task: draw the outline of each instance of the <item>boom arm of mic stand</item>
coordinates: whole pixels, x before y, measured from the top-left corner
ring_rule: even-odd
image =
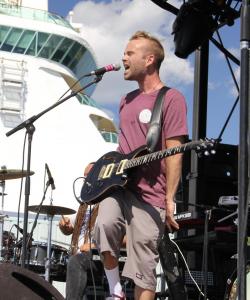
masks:
[[[46,113],[64,102],[69,99],[75,96],[80,92],[95,83],[99,82],[102,78],[102,76],[97,76],[89,83],[80,89],[72,93],[68,96],[63,98],[52,105],[38,114],[33,116],[6,133],[7,137],[24,128],[25,128],[28,135],[28,140],[27,163],[27,174],[25,184],[25,196],[24,211],[23,234],[22,254],[21,261],[21,267],[25,267],[25,264],[27,253],[26,249],[27,239],[28,213],[29,198],[30,192],[30,180],[31,150],[33,134],[35,131],[35,127],[33,124],[36,120]]]
[[[32,124],[39,118],[46,113],[54,108],[58,106],[67,100],[75,96],[80,92],[92,85],[98,82],[102,79],[102,76],[99,76],[95,77],[93,81],[92,81],[80,89],[75,92],[72,92],[70,95],[63,98],[52,105],[38,114],[31,117],[17,126],[6,133],[7,138],[8,137],[14,133],[24,128],[26,128],[26,129]]]

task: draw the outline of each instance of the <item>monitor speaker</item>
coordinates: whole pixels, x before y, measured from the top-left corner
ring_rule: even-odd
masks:
[[[238,146],[226,144],[219,144],[215,149],[216,153],[198,158],[198,170],[197,174],[190,174],[190,168],[191,160],[190,151],[184,153],[182,177],[181,188],[180,187],[179,199],[187,204],[193,200],[188,198],[189,192],[189,182],[190,178],[197,178],[197,204],[216,206],[221,196],[233,196],[238,194],[237,190],[238,178]]]
[[[63,300],[64,298],[57,290],[57,289],[38,275],[33,272],[15,265],[8,263],[2,263],[0,266],[0,299],[17,300]]]

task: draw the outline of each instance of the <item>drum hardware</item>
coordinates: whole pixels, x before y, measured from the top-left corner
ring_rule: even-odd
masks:
[[[59,215],[68,214],[66,215],[74,214],[76,211],[72,209],[64,207],[57,206],[53,206],[52,204],[50,205],[37,205],[29,206],[28,209],[29,211],[36,212],[37,214],[36,218],[37,220],[38,216],[39,213],[48,215],[47,216],[49,225],[48,228],[48,238],[47,251],[47,255],[45,263],[45,280],[50,281],[50,271],[52,262],[51,251],[51,246],[52,226],[52,222],[54,215]],[[32,231],[31,235],[33,233],[33,229]]]
[[[41,276],[45,276],[45,268],[47,260],[47,255],[48,243],[46,242],[33,241],[29,249],[28,254],[28,259],[26,263],[29,267],[29,269],[36,273],[40,274]],[[58,280],[56,279],[66,275],[66,267],[69,255],[67,249],[63,247],[53,244],[51,244],[50,265],[50,278],[53,280]],[[18,259],[18,265],[22,264],[20,261],[21,253],[21,247],[19,247]]]
[[[9,216],[4,213],[4,196],[8,195],[5,192],[5,181],[8,180],[21,178],[27,176],[28,172],[24,170],[12,169],[7,169],[6,166],[1,166],[0,173],[0,186],[2,190],[0,193],[1,198],[1,202],[0,221],[0,256],[1,260],[3,259],[3,255],[2,251],[4,251],[4,256],[6,255],[6,251],[3,247],[4,231],[3,232],[4,224],[4,218],[8,217]],[[32,175],[35,173],[31,171],[29,174]]]
[[[71,244],[72,243],[63,242],[58,240],[52,239],[51,240],[51,241],[59,245],[61,245],[70,246]],[[42,241],[43,240],[47,240],[47,237],[41,236]]]
[[[2,246],[3,244],[2,251],[2,258],[4,262],[10,262],[13,257],[15,244],[16,239],[14,233],[13,233],[9,231],[3,231],[3,235]]]

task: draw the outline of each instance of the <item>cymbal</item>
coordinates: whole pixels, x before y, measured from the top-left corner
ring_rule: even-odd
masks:
[[[28,172],[25,170],[21,171],[23,170],[9,169],[0,169],[0,181],[8,180],[11,179],[15,179],[25,177],[27,176]],[[32,171],[30,171],[30,175],[32,175],[35,173]]]
[[[76,211],[72,209],[65,207],[56,206],[52,205],[42,205],[40,211],[41,214],[54,215],[67,215],[74,214]],[[39,208],[39,205],[34,205],[32,206],[28,206],[28,210],[32,211],[33,212],[38,212]]]

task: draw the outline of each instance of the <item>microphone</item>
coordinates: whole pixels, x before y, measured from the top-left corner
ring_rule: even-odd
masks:
[[[91,73],[89,73],[84,76],[90,76],[95,75],[99,76],[104,74],[104,73],[112,71],[116,71],[120,70],[121,67],[120,64],[112,64],[108,65],[104,67],[100,68],[90,72]]]
[[[15,224],[14,225],[21,234],[23,234],[23,230],[19,225]]]
[[[45,167],[48,175],[48,180],[49,178],[48,183],[51,184],[51,187],[53,191],[55,188],[54,180],[52,176],[49,168],[47,164],[48,163],[45,163]]]

